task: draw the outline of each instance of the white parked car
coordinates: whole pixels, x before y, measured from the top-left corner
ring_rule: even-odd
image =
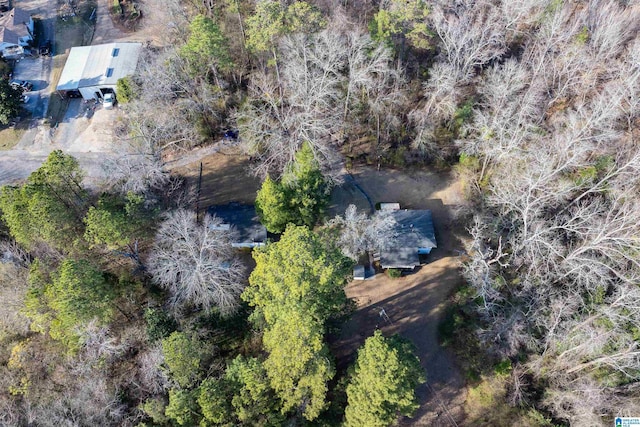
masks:
[[[115,97],[113,93],[108,93],[104,95],[103,100],[103,107],[108,110],[112,109],[115,102]]]

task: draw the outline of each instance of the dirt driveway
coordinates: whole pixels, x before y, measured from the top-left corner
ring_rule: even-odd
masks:
[[[261,184],[260,179],[247,175],[248,157],[241,154],[233,147],[227,146],[224,140],[214,145],[194,150],[190,154],[175,161],[167,161],[167,166],[171,173],[186,178],[188,184],[193,188],[197,187],[200,171],[200,163],[202,163],[202,182],[200,206],[205,208],[211,205],[222,204],[234,201],[247,204],[253,204],[258,190]]]
[[[402,426],[456,426],[464,420],[463,404],[466,397],[465,384],[453,361],[452,355],[438,344],[438,326],[443,317],[449,296],[461,284],[458,257],[462,248],[456,226],[452,214],[463,201],[460,184],[453,176],[426,171],[399,171],[360,167],[352,172],[355,181],[374,202],[399,202],[402,208],[429,209],[433,212],[438,247],[429,255],[428,262],[415,272],[398,279],[391,279],[381,273],[371,280],[350,283],[346,289],[347,296],[354,299],[358,306],[357,311],[331,344],[341,369],[354,360],[357,348],[378,328],[389,334],[397,333],[411,340],[416,348],[429,381],[416,391],[421,406],[414,418],[401,420]],[[388,321],[379,315],[382,308],[389,317]],[[366,205],[360,200],[359,205]]]

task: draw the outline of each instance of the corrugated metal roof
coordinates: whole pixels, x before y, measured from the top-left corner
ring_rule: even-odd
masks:
[[[72,48],[60,78],[57,90],[73,90],[84,87],[108,85],[115,85],[118,79],[134,74],[142,46],[142,43],[110,43],[101,45],[76,47]],[[117,48],[117,55],[112,55]]]

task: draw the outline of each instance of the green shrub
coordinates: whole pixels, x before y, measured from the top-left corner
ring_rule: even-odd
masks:
[[[464,321],[464,317],[458,311],[458,307],[451,307],[447,312],[442,322],[438,325],[438,329],[439,339],[443,348],[451,344],[458,329],[463,325]]]
[[[582,45],[586,44],[589,40],[589,30],[587,26],[583,26],[582,30],[576,35],[576,43],[580,45]]]
[[[117,80],[116,87],[116,92],[118,99],[119,103],[125,103],[129,102],[134,99],[138,97],[137,90],[138,88],[134,81],[129,77],[124,77]]]
[[[471,119],[473,111],[473,100],[467,101],[458,108],[454,114],[453,120],[450,126],[450,130],[457,133],[457,132],[463,124]]]
[[[505,376],[510,374],[512,370],[512,367],[511,362],[509,359],[505,359],[497,363],[494,367],[494,371],[496,375],[501,376]]]
[[[391,278],[400,278],[402,275],[402,270],[400,269],[389,268],[391,269],[387,269],[387,275]]]
[[[163,311],[157,309],[149,308],[144,311],[144,318],[147,325],[147,335],[149,340],[153,342],[166,337],[176,330],[177,325],[174,319]]]
[[[169,403],[165,410],[165,415],[179,425],[184,426],[197,426],[201,418],[197,401],[197,396],[198,390],[190,391],[171,389],[169,392]]]
[[[154,423],[158,424],[162,424],[167,423],[168,419],[165,414],[166,403],[162,399],[158,398],[150,398],[138,407],[152,419]]]
[[[388,157],[388,160],[391,165],[395,167],[401,167],[405,166],[406,162],[405,156],[407,151],[406,147],[401,146],[391,151]]]
[[[123,11],[119,0],[113,0],[113,13],[115,14],[122,15]]]
[[[170,336],[162,340],[162,345],[165,362],[169,369],[172,377],[182,389],[190,388],[196,385],[200,380],[203,374],[202,359],[204,354],[203,343],[199,341],[196,337],[180,332],[173,332]]]

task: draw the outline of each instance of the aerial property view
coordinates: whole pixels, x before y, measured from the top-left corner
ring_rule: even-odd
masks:
[[[392,0],[369,2],[242,0],[223,2],[192,0],[0,0],[0,426],[570,426],[640,426],[640,171],[640,3],[636,0]]]

